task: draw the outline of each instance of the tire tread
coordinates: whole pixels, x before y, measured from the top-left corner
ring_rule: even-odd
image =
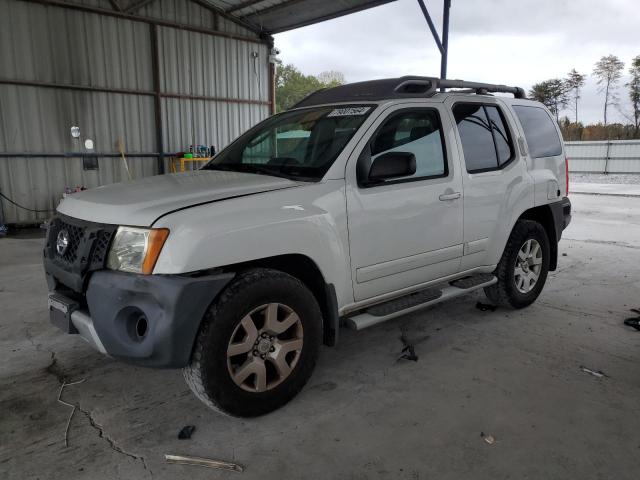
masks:
[[[521,308],[528,305],[524,305],[519,302],[509,290],[509,284],[510,280],[509,276],[511,265],[510,259],[513,252],[519,251],[523,237],[528,238],[535,234],[542,232],[546,239],[548,248],[548,236],[542,225],[532,220],[521,219],[517,221],[510,235],[499,263],[494,273],[498,280],[498,282],[484,289],[485,294],[490,301],[497,305],[506,307]],[[542,287],[546,279],[546,270],[544,276],[541,280]]]
[[[240,416],[226,410],[217,400],[207,393],[205,383],[206,369],[204,363],[204,353],[208,347],[208,341],[211,329],[215,327],[216,320],[218,313],[224,310],[226,305],[235,297],[244,291],[252,288],[257,282],[270,282],[281,287],[284,283],[294,288],[300,288],[308,291],[307,287],[298,279],[284,272],[263,268],[256,268],[239,273],[208,309],[203,319],[197,336],[189,365],[183,368],[183,376],[186,383],[198,399],[215,411],[231,417]],[[317,356],[316,354],[305,368],[311,372],[315,366]],[[306,381],[289,390],[289,393],[297,394],[304,386]],[[320,308],[310,292],[309,293],[321,319]]]

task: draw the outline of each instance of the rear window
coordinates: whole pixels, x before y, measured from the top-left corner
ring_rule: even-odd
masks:
[[[513,106],[514,109],[524,130],[525,136],[530,152],[531,158],[537,158],[555,156],[562,154],[562,145],[556,129],[553,120],[545,110],[539,107],[525,106]]]

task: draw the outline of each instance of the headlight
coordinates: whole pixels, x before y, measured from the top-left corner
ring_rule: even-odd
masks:
[[[121,271],[146,274],[151,274],[163,246],[169,234],[169,229],[147,229],[122,226],[118,228],[108,255],[107,268]]]

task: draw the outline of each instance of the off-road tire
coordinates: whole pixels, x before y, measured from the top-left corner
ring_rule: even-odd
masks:
[[[499,281],[495,284],[484,288],[484,292],[490,301],[497,305],[516,308],[517,309],[526,307],[535,301],[543,289],[549,269],[550,255],[549,239],[545,229],[541,224],[531,220],[518,220],[511,233],[500,261],[494,273]],[[541,269],[537,282],[531,291],[527,293],[520,292],[516,287],[514,271],[519,250],[528,239],[534,239],[540,244],[542,251],[542,260]]]
[[[284,405],[297,395],[309,379],[315,366],[322,339],[322,314],[315,297],[301,281],[285,273],[269,269],[253,269],[241,273],[229,284],[209,308],[202,321],[195,343],[190,363],[183,371],[186,382],[197,398],[216,411],[235,417],[251,417],[266,414]],[[302,323],[304,340],[299,359],[287,378],[274,388],[263,392],[250,392],[242,389],[233,380],[227,366],[227,349],[235,328],[246,315],[258,306],[273,302],[278,302],[288,306],[295,311]]]

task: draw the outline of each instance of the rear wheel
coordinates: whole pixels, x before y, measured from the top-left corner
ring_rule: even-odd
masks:
[[[255,416],[267,413],[285,404],[301,390],[313,371],[322,337],[322,317],[315,297],[299,280],[282,272],[264,269],[257,269],[240,274],[225,290],[205,315],[196,342],[190,365],[183,370],[187,383],[198,398],[213,409],[235,416]]]
[[[492,302],[500,305],[521,308],[528,306],[536,300],[545,284],[549,268],[550,252],[548,236],[543,226],[532,220],[519,220],[513,229],[495,273],[498,279],[497,283],[484,289],[487,296]]]

